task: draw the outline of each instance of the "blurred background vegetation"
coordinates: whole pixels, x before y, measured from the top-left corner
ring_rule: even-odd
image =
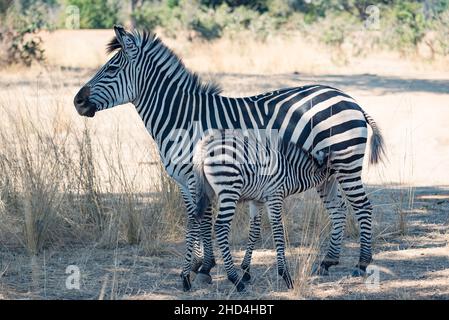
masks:
[[[223,37],[234,37],[245,33],[264,42],[271,36],[286,35],[296,32],[334,48],[337,52],[346,46],[350,48],[352,54],[358,55],[378,49],[385,49],[398,51],[404,54],[416,53],[418,46],[424,45],[431,51],[432,57],[449,55],[449,0],[382,0],[378,1],[334,0],[132,0],[126,1],[110,0],[0,0],[0,25],[1,63],[14,63],[21,62],[29,66],[34,60],[44,60],[44,53],[40,45],[39,30],[45,29],[49,30],[71,28],[93,29],[110,28],[116,23],[147,30],[162,30],[165,36],[174,37],[187,34],[187,38],[192,41],[196,39],[211,41]]]

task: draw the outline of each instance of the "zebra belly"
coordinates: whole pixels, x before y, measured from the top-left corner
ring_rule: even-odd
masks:
[[[244,184],[241,191],[241,195],[240,200],[245,201],[250,200],[254,200],[260,202],[265,202],[271,197],[280,192],[283,193],[284,187],[284,182],[281,178],[277,177],[267,176],[257,176],[253,177],[255,184]]]

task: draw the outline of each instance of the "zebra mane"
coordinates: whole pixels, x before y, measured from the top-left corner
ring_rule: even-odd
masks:
[[[187,78],[189,82],[191,90],[202,93],[213,94],[220,94],[222,90],[219,85],[212,81],[207,82],[203,82],[198,74],[187,69],[181,58],[180,58],[157,37],[156,34],[146,31],[141,32],[133,31],[132,34],[137,45],[142,47],[156,48],[160,54],[154,55],[159,57],[159,58],[168,56],[171,65],[169,69],[172,72],[167,75],[172,75],[175,71],[181,74],[183,78]],[[106,52],[109,54],[114,52],[123,48],[115,35],[109,42],[106,47]]]
[[[110,54],[117,50],[121,49],[121,45],[118,40],[116,36],[114,36],[108,43],[106,46],[106,53],[109,54]]]

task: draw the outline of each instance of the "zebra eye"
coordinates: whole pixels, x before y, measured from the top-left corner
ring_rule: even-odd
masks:
[[[106,73],[109,74],[114,75],[120,68],[120,67],[112,65],[111,65],[106,69]]]

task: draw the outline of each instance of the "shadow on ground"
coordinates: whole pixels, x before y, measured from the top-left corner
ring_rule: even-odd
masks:
[[[297,73],[287,74],[271,75],[268,77],[265,75],[232,74],[227,73],[223,74],[211,74],[211,77],[226,83],[231,83],[242,79],[246,79],[240,88],[241,92],[253,92],[255,94],[280,88],[297,86],[307,84],[321,84],[330,86],[345,90],[369,90],[379,95],[398,93],[423,92],[441,94],[445,94],[449,93],[449,79],[419,79],[377,75],[373,74],[362,74],[344,75],[330,74],[318,75]],[[229,86],[223,85],[225,88]]]
[[[239,83],[239,91],[246,94],[250,91],[253,95],[281,88],[299,86],[307,84],[321,84],[330,86],[345,90],[368,90],[378,95],[401,93],[421,92],[426,93],[445,94],[449,94],[449,79],[427,79],[400,77],[371,74],[353,74],[349,75],[333,74],[320,74],[318,75],[294,72],[289,74],[278,74],[272,75],[221,73],[209,73],[203,75],[204,80],[213,79],[224,88],[233,88],[236,82]],[[21,78],[0,80],[0,86],[6,88],[11,87],[30,86],[43,86],[48,85],[68,87],[81,85],[95,73],[97,69],[87,68],[60,68],[58,72],[53,72],[51,77],[37,75],[33,80],[24,80]]]

